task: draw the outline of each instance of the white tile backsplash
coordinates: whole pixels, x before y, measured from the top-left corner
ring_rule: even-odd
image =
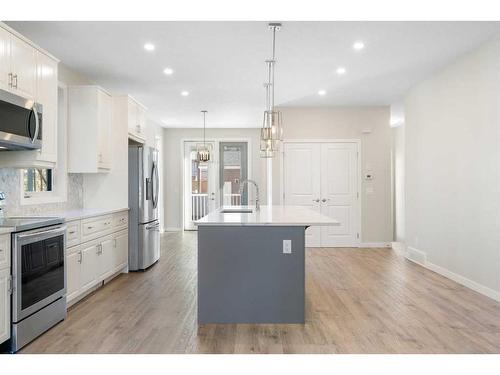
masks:
[[[9,168],[0,168],[0,191],[5,192],[6,196],[3,206],[5,216],[32,215],[44,215],[64,211],[80,209],[83,207],[83,175],[79,174],[68,174],[68,181],[67,202],[53,203],[30,205],[21,205],[20,202],[21,193],[19,169]]]

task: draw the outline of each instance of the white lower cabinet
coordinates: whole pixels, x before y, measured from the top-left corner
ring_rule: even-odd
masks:
[[[66,260],[67,264],[67,300],[70,305],[85,295],[85,293],[103,281],[123,270],[128,265],[128,229],[123,226],[118,224],[102,232],[101,236],[69,248],[67,250]],[[109,221],[110,215],[94,218],[90,221],[99,222],[100,220]],[[89,219],[77,220],[81,226],[89,225]],[[112,216],[119,215],[123,215],[123,213],[119,213]],[[75,226],[75,222],[71,222],[68,226],[71,224]],[[122,223],[118,220],[113,221],[117,223]],[[85,241],[84,235],[82,240]]]
[[[0,235],[0,344],[9,339],[10,338],[11,326],[10,313],[11,305],[11,259],[10,254],[11,250],[10,245],[10,234]]]
[[[0,271],[0,343],[4,342],[10,338],[10,268],[6,268]]]
[[[116,234],[114,241],[114,245],[115,249],[114,253],[113,264],[115,268],[119,267],[121,264],[128,263],[128,231],[123,231]]]
[[[99,258],[98,261],[99,266],[98,267],[98,273],[97,277],[102,280],[112,275],[114,271],[113,263],[114,251],[113,242],[114,244],[114,238],[108,238],[100,243],[100,250],[98,253]]]
[[[81,283],[81,274],[82,254],[78,245],[76,251],[66,256],[67,272],[67,300],[72,300],[78,295]]]

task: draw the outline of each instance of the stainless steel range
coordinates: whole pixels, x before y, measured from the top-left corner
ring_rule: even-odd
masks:
[[[15,352],[57,323],[66,318],[66,266],[65,262],[66,230],[64,219],[55,217],[8,217],[0,220],[0,227],[11,227],[15,228],[12,234],[12,328],[11,351]]]

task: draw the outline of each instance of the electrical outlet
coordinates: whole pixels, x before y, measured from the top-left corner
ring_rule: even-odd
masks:
[[[283,254],[291,254],[292,252],[292,245],[291,240],[283,240]]]

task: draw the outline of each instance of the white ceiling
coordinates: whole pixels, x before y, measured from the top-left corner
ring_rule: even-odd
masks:
[[[201,109],[208,109],[207,125],[211,127],[257,127],[261,125],[265,94],[263,84],[266,78],[266,68],[264,60],[270,56],[271,34],[265,22],[30,22],[6,22],[12,27],[59,58],[66,64],[112,92],[132,95],[148,107],[150,118],[168,127],[198,127],[202,125]],[[309,106],[364,105],[385,105],[399,99],[412,86],[462,54],[500,32],[500,22],[285,22],[277,37],[276,103],[280,105]],[[361,52],[354,51],[351,44],[358,40],[364,41],[367,47]],[[146,52],[143,48],[144,42],[153,42],[157,49],[153,52]],[[348,72],[340,77],[334,72],[338,66],[344,66]],[[168,77],[162,73],[165,66],[174,69],[174,74]],[[328,91],[325,96],[316,95],[320,88]],[[191,92],[187,98],[179,94],[184,90]]]

